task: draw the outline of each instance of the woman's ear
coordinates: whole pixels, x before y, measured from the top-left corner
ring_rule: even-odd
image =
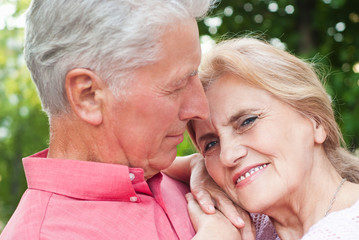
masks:
[[[313,127],[314,135],[314,139],[315,143],[320,144],[324,143],[327,137],[327,133],[324,128],[322,124],[317,121],[313,119],[311,119],[311,120]]]
[[[87,69],[78,68],[72,70],[67,73],[65,83],[65,87],[68,100],[71,108],[74,113],[81,119],[92,125],[98,125],[102,123],[102,107],[103,101],[101,92],[103,91],[104,85],[99,77],[92,71]]]

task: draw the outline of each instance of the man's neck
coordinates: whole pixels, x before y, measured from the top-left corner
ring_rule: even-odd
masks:
[[[101,135],[101,126],[93,126],[71,115],[66,116],[52,117],[50,123],[50,140],[48,158],[55,158],[69,159],[78,160],[122,164],[123,165],[128,165],[128,163],[124,153],[118,149],[114,150],[110,148],[116,144],[111,144],[110,137]]]

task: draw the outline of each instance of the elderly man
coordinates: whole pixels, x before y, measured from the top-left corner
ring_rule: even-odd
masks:
[[[205,15],[211,4],[211,0],[148,0],[144,1],[124,0],[57,0],[33,0],[27,14],[25,52],[26,61],[41,98],[43,108],[49,116],[50,128],[50,140],[48,149],[23,159],[28,186],[17,209],[5,228],[0,239],[190,239],[194,234],[187,212],[184,195],[188,190],[186,186],[158,172],[170,166],[176,155],[176,147],[183,139],[186,123],[191,119],[205,119],[208,114],[207,102],[197,75],[201,54],[196,18]]]

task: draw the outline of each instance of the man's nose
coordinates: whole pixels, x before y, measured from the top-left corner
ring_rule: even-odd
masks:
[[[203,120],[208,119],[209,115],[209,108],[207,99],[204,90],[200,81],[198,77],[196,75],[196,78],[191,81],[189,85],[187,90],[188,92],[185,97],[183,106],[181,110],[180,116],[181,120]]]

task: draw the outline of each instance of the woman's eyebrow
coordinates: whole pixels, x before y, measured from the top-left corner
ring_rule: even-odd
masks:
[[[242,115],[243,117],[243,111],[240,111],[238,112],[230,117],[230,118],[227,124],[225,125],[230,125],[234,122],[236,122]]]
[[[217,135],[213,133],[207,133],[205,134],[200,137],[199,138],[197,142],[200,143],[206,140],[207,139],[213,138],[217,137]]]
[[[227,122],[225,126],[231,125],[235,122],[241,117],[245,115],[247,115],[254,112],[258,110],[259,109],[242,109],[233,114],[229,119],[229,121]]]

